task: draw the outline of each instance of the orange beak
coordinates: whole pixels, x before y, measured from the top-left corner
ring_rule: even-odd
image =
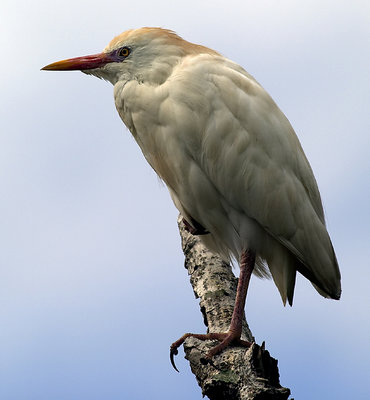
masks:
[[[98,68],[103,66],[108,63],[112,62],[117,61],[114,54],[108,53],[98,53],[100,54],[90,55],[63,60],[49,64],[40,69],[43,70],[51,70],[55,71],[72,70],[85,70]]]

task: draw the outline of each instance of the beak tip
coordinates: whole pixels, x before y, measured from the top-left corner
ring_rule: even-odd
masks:
[[[45,66],[41,68],[40,67],[40,71],[44,71],[51,70],[53,69],[49,67],[53,64],[50,64]]]
[[[40,69],[42,71],[48,71],[59,70],[63,70],[68,69],[61,63],[63,62],[57,62],[55,63],[49,64],[45,66]]]

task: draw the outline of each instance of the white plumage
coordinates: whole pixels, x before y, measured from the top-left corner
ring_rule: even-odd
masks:
[[[201,226],[210,233],[201,236],[207,246],[227,260],[233,257],[238,260],[246,249],[253,249],[257,256],[256,274],[265,275],[264,265],[267,265],[284,302],[292,303],[296,270],[308,278],[323,296],[338,299],[340,295],[340,272],[330,239],[326,229],[320,196],[313,173],[290,123],[264,89],[243,68],[212,50],[185,41],[172,32],[158,28],[144,28],[125,32],[111,41],[102,54],[63,61],[49,65],[43,69],[80,69],[87,73],[106,79],[114,85],[115,104],[121,118],[135,138],[148,162],[166,184],[175,204],[188,223]]]

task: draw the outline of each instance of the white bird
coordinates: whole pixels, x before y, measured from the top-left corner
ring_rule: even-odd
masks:
[[[325,297],[339,299],[341,292],[339,267],[325,224],[322,203],[315,178],[297,137],[288,120],[269,95],[253,77],[240,66],[211,49],[184,40],[171,31],[159,28],[143,28],[135,30],[129,30],[114,38],[100,54],[64,60],[45,66],[43,70],[78,70],[110,81],[114,86],[115,105],[120,116],[138,143],[146,159],[167,186],[175,205],[182,215],[189,232],[199,234],[207,247],[227,260],[234,259],[239,260],[240,272],[236,302],[229,331],[225,333],[187,334],[171,345],[171,361],[186,337],[193,336],[202,339],[216,339],[222,342],[206,355],[211,358],[232,342],[243,345],[249,344],[241,339],[241,324],[249,280],[252,272],[260,276],[271,275],[284,303],[292,304],[296,275],[297,271],[310,280],[318,292]]]

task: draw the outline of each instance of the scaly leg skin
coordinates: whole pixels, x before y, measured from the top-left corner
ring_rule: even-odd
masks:
[[[217,340],[221,342],[211,349],[206,355],[206,359],[210,360],[214,356],[219,353],[231,344],[249,347],[252,343],[241,339],[243,314],[244,310],[247,292],[251,275],[253,271],[255,262],[255,253],[251,250],[247,250],[242,253],[240,263],[240,274],[238,282],[236,298],[230,326],[228,332],[224,333],[216,333],[200,334],[186,333],[179,339],[172,344],[170,348],[170,360],[172,365],[177,372],[179,372],[174,362],[174,356],[178,354],[178,349],[184,342],[186,338],[191,337],[201,340]]]

